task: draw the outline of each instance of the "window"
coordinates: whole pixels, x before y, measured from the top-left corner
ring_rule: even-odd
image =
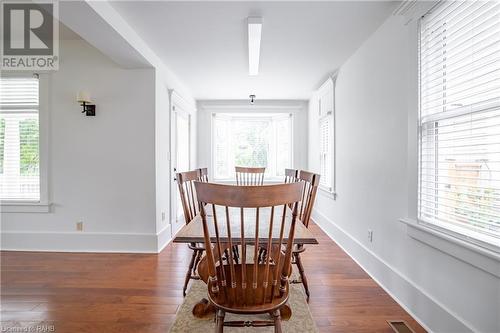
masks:
[[[284,169],[292,166],[292,114],[268,114],[218,113],[213,115],[213,150],[214,178],[219,179],[234,179],[234,166],[259,167],[266,167],[266,179],[284,177]]]
[[[479,244],[500,246],[500,48],[500,2],[442,2],[422,18],[420,29],[420,105],[419,128],[419,220],[441,228],[465,239]]]
[[[320,135],[320,175],[321,173],[320,183],[323,187],[329,191],[332,189],[332,151],[333,129],[333,118],[332,113],[329,113],[321,118],[319,124]]]
[[[40,162],[39,153],[40,149],[39,130],[39,78],[27,77],[12,78],[3,76],[0,80],[0,199],[4,201],[40,201]]]
[[[318,90],[316,94],[318,103],[317,106],[318,110],[319,148],[319,171],[321,176],[320,179],[320,188],[332,194],[334,199],[336,198],[335,173],[335,91],[336,73],[335,75],[327,79]]]

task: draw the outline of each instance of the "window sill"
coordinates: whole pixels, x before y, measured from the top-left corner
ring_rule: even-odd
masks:
[[[278,184],[283,183],[284,177],[284,176],[281,178],[276,178],[264,179],[263,183],[266,184]],[[212,181],[216,183],[223,184],[236,185],[236,180],[234,179],[215,179]]]
[[[493,275],[500,278],[500,253],[483,247],[466,241],[431,226],[420,224],[416,220],[408,218],[401,218],[399,221],[407,225],[407,234],[411,237],[440,251],[452,256],[464,262],[468,263]]]
[[[42,203],[38,202],[2,202],[0,205],[0,209],[1,213],[49,213],[51,204]]]
[[[335,192],[330,188],[323,186],[320,185],[318,188],[320,189],[320,193],[325,196],[330,198],[334,200],[336,200],[337,197],[337,193]]]

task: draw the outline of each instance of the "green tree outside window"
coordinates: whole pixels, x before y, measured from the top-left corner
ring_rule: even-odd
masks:
[[[20,174],[24,176],[31,176],[39,174],[39,128],[37,119],[27,119],[19,122],[20,138]]]
[[[0,174],[3,174],[4,162],[4,154],[5,130],[5,119],[1,118],[3,119],[0,119]]]

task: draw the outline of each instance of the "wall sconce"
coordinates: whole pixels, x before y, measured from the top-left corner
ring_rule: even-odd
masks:
[[[95,104],[90,104],[91,102],[90,96],[88,92],[83,91],[79,91],[77,95],[77,102],[81,105],[83,109],[82,113],[85,113],[87,117],[88,116],[95,116],[96,114],[96,108]]]

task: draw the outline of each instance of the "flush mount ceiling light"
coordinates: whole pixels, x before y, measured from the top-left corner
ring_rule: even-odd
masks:
[[[248,23],[248,41],[249,63],[249,75],[253,76],[258,75],[259,66],[260,48],[261,41],[262,21],[262,17],[248,17],[247,21]]]

